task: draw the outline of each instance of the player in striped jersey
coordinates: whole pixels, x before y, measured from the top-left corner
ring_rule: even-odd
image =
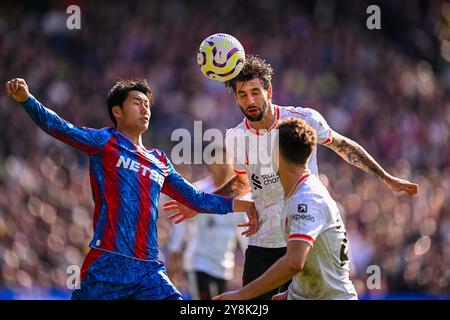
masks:
[[[281,217],[281,229],[287,243],[287,252],[261,276],[251,282],[239,290],[218,295],[215,299],[251,299],[280,286],[292,278],[288,290],[272,298],[278,300],[286,299],[293,300],[300,300],[304,299],[349,300],[357,299],[357,293],[349,277],[348,241],[346,237],[346,232],[336,203],[316,175],[312,174],[308,168],[308,160],[316,146],[317,136],[315,130],[304,121],[299,119],[288,119],[281,122],[279,126],[279,175],[285,198],[285,202]]]
[[[73,292],[72,299],[179,299],[181,295],[168,279],[164,265],[158,259],[157,223],[158,213],[157,208],[160,191],[196,210],[204,212],[224,214],[234,211],[238,212],[247,211],[250,219],[246,233],[256,232],[255,215],[252,203],[199,192],[176,172],[164,152],[157,149],[143,147],[142,135],[148,128],[151,114],[152,92],[146,81],[120,81],[111,90],[107,99],[108,111],[115,127],[96,129],[75,126],[45,107],[30,94],[26,82],[22,79],[14,79],[6,82],[6,93],[21,105],[39,127],[52,136],[88,154],[90,167],[90,179],[95,207],[93,221],[94,236],[89,246],[91,248],[84,261],[81,271],[81,287]]]

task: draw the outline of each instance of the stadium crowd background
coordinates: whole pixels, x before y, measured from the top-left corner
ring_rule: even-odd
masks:
[[[150,130],[145,136],[145,144],[165,149],[168,154],[175,143],[170,141],[171,132],[178,127],[192,130],[194,120],[202,120],[204,129],[212,127],[224,130],[237,124],[243,118],[231,95],[222,85],[203,78],[196,64],[196,52],[199,44],[207,35],[218,32],[231,33],[242,42],[247,52],[261,55],[274,66],[274,102],[281,105],[311,106],[321,112],[335,130],[359,142],[391,173],[419,183],[421,192],[413,198],[394,195],[376,179],[347,164],[325,148],[319,147],[319,165],[322,179],[341,206],[350,240],[352,265],[351,276],[362,298],[417,297],[449,298],[450,293],[450,12],[450,1],[378,1],[381,11],[381,30],[366,29],[368,1],[282,1],[258,0],[234,1],[135,1],[129,3],[105,1],[66,1],[0,2],[0,77],[2,84],[11,77],[24,77],[37,98],[74,124],[98,128],[110,125],[105,102],[108,91],[118,78],[145,77],[153,86],[156,102],[153,108]],[[89,186],[87,156],[54,140],[38,129],[21,108],[0,93],[0,297],[4,299],[69,297],[66,268],[70,265],[81,265],[91,234],[93,203]],[[80,5],[82,17],[80,30],[68,30],[66,8],[72,4]],[[381,290],[371,290],[366,287],[368,265],[379,265],[381,272]],[[203,166],[180,165],[176,168],[192,181],[204,177]],[[159,233],[162,260],[171,225],[160,212]],[[240,285],[239,266],[231,286]]]

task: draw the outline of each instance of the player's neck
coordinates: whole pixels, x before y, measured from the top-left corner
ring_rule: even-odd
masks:
[[[263,129],[268,130],[273,127],[275,119],[275,109],[272,103],[269,100],[269,104],[267,112],[265,116],[259,121],[251,121],[250,124],[252,128],[257,130],[261,130]]]
[[[291,193],[301,177],[308,172],[307,166],[302,166],[290,164],[285,162],[283,163],[280,159],[280,164],[279,173],[280,181],[282,185],[285,197]]]
[[[119,126],[117,128],[118,132],[119,131],[124,135],[131,141],[135,144],[139,146],[143,147],[142,138],[142,134],[139,132],[133,132],[132,130],[128,130]]]

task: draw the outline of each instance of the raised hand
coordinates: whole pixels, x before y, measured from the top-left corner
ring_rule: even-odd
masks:
[[[28,87],[24,79],[18,78],[16,78],[6,82],[6,91],[7,95],[14,99],[15,101],[20,103],[28,100],[30,94],[29,91]]]

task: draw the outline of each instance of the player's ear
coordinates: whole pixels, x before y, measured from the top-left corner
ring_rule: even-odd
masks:
[[[272,87],[273,86],[269,85],[266,91],[267,91],[267,96],[268,100],[270,100],[271,102],[272,98]]]
[[[112,112],[113,114],[116,119],[120,119],[122,116],[122,110],[121,106],[117,105],[116,105],[112,107]]]

